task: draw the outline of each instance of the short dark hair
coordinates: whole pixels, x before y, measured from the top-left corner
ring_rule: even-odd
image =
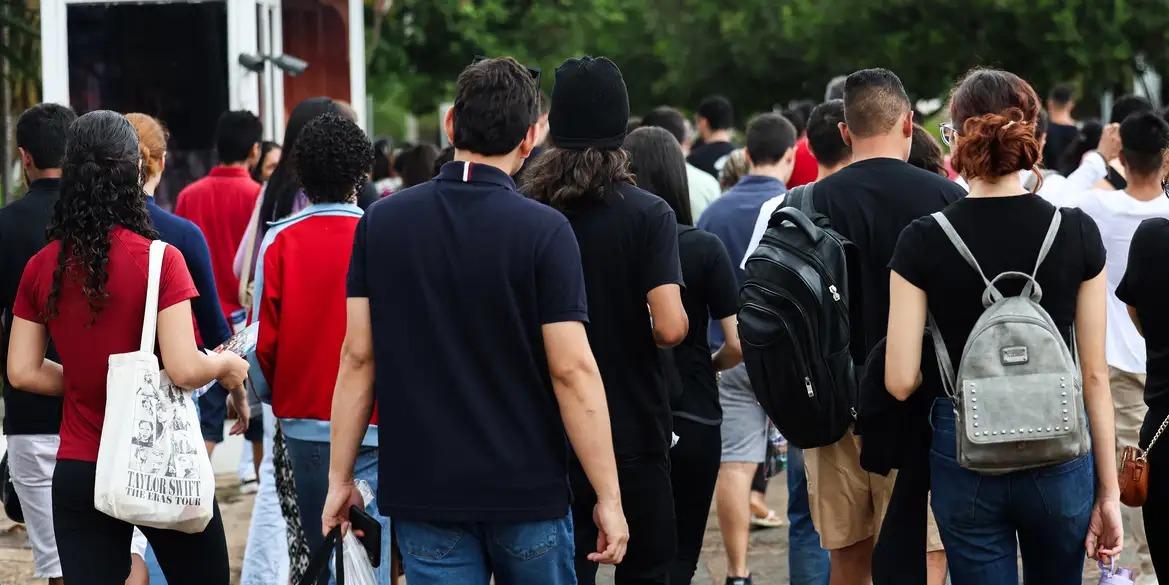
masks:
[[[364,184],[373,161],[373,148],[365,134],[355,122],[347,117],[336,113],[326,113],[315,118],[307,124],[301,132],[295,147],[294,159],[298,178],[307,198],[313,203],[347,201],[357,193]]]
[[[1053,86],[1048,95],[1048,100],[1054,104],[1063,106],[1068,104],[1076,99],[1076,90],[1074,85],[1070,83],[1064,82]]]
[[[844,103],[842,99],[834,99],[819,105],[812,112],[809,119],[807,129],[808,145],[811,151],[821,165],[832,167],[851,157],[851,147],[845,143],[839,129],[839,123],[844,122]]]
[[[1126,118],[1120,127],[1120,135],[1122,146],[1122,152],[1125,165],[1132,173],[1143,176],[1147,176],[1158,172],[1164,161],[1164,156],[1169,146],[1169,124],[1153,111],[1136,113]]]
[[[734,110],[732,104],[726,97],[719,95],[716,95],[705,98],[700,104],[697,110],[697,116],[706,119],[710,130],[723,130],[732,128],[734,121]]]
[[[52,103],[40,103],[23,112],[17,120],[16,129],[16,145],[29,153],[37,169],[60,168],[65,154],[66,136],[69,127],[77,117],[73,110],[66,106]]]
[[[914,126],[910,153],[907,162],[911,165],[944,177],[948,176],[946,170],[941,146],[931,134],[919,125],[915,124]]]
[[[686,125],[686,120],[683,114],[678,110],[669,106],[659,106],[648,113],[642,118],[641,123],[642,127],[657,127],[667,130],[681,144],[685,142],[687,132]]]
[[[456,95],[453,108],[454,122],[454,147],[487,156],[508,154],[517,148],[539,116],[540,100],[538,87],[530,72],[509,56],[482,60],[470,65],[459,74],[456,84]]]
[[[767,113],[756,116],[749,122],[746,134],[746,151],[753,165],[766,164],[773,164],[779,162],[788,150],[794,147],[797,137],[795,127],[785,118],[781,115],[773,113]]]
[[[844,90],[845,116],[849,132],[858,137],[871,137],[887,132],[895,125],[899,117],[911,109],[911,105],[901,80],[891,71],[881,68],[872,68],[854,72],[847,77]]]
[[[790,104],[779,113],[785,117],[795,126],[798,136],[802,136],[807,129],[808,121],[812,111],[817,104],[809,100],[793,100]]]
[[[263,129],[260,120],[250,111],[241,110],[224,112],[217,121],[215,136],[217,152],[219,161],[226,164],[241,162],[247,159],[251,153],[254,146],[262,140]]]
[[[404,149],[398,153],[394,159],[393,167],[397,174],[401,177],[403,189],[423,183],[435,176],[434,168],[439,152],[436,147],[428,144],[419,144]]]
[[[1035,121],[1035,129],[1034,134],[1037,139],[1042,140],[1047,135],[1050,122],[1050,117],[1045,109],[1040,108]]]
[[[1154,111],[1154,107],[1148,99],[1135,95],[1129,94],[1118,98],[1111,108],[1110,123],[1122,123],[1125,119],[1134,114]]]
[[[540,91],[539,94],[539,112],[541,116],[550,114],[551,109],[551,102],[550,98],[546,92]]]

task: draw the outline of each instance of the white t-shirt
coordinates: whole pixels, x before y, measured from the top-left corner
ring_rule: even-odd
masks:
[[[740,267],[745,270],[747,260],[753,253],[760,243],[765,231],[766,231],[771,215],[782,205],[785,199],[786,193],[772,198],[763,203],[761,207],[754,226],[753,231],[744,256],[741,260]]]
[[[721,195],[720,183],[714,177],[689,163],[686,164],[689,198],[692,216],[695,223],[709,205]]]
[[[1108,365],[1130,373],[1142,374],[1146,372],[1146,348],[1144,338],[1140,335],[1130,319],[1126,305],[1116,297],[1115,292],[1125,273],[1131,240],[1139,224],[1146,219],[1158,217],[1169,218],[1169,197],[1158,197],[1150,201],[1140,201],[1120,191],[1089,191],[1079,198],[1078,207],[1092,217],[1100,231],[1106,251],[1106,275],[1108,291],[1107,316],[1108,321],[1106,349]]]
[[[1044,178],[1042,185],[1037,194],[1057,207],[1076,207],[1076,201],[1086,192],[1092,189],[1097,182],[1107,176],[1108,167],[1102,156],[1095,151],[1086,153],[1080,165],[1068,178],[1058,174],[1052,174]],[[1018,174],[1021,187],[1026,188],[1027,182],[1033,176],[1031,171],[1020,171]],[[969,192],[969,185],[962,177],[958,177],[954,180]]]

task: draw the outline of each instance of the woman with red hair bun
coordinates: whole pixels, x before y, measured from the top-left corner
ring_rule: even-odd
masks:
[[[891,297],[885,379],[888,392],[903,400],[917,391],[922,379],[922,332],[931,314],[953,364],[961,364],[965,343],[985,309],[982,298],[989,285],[943,230],[953,228],[983,272],[990,277],[1011,271],[1031,276],[1043,292],[1038,300],[1071,350],[1078,350],[1084,405],[1091,433],[1091,448],[1085,454],[1057,464],[1002,474],[983,474],[960,465],[956,455],[958,425],[954,402],[944,395],[935,400],[931,418],[934,431],[930,458],[932,505],[945,547],[954,585],[1016,585],[1019,581],[1017,557],[1021,550],[1025,583],[1080,584],[1085,554],[1106,561],[1119,555],[1123,540],[1119,505],[1113,412],[1105,354],[1106,312],[1105,250],[1095,222],[1079,209],[1059,209],[1020,186],[1019,171],[1035,170],[1042,152],[1034,131],[1042,104],[1031,85],[1006,71],[979,69],[967,74],[953,91],[950,108],[951,124],[944,125],[943,138],[953,149],[952,166],[970,184],[970,194],[935,216],[920,218],[902,232],[891,262]],[[1002,296],[1017,295],[1024,291],[1024,278],[993,283]],[[985,404],[990,410],[1021,409],[1029,405]],[[1049,255],[1041,259],[1041,247],[1053,229]]]

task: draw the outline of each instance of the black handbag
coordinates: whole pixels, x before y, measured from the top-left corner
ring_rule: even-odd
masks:
[[[340,526],[335,526],[327,535],[319,548],[313,551],[309,564],[301,580],[298,585],[315,585],[320,577],[326,575],[328,571],[328,562],[330,553],[335,553],[334,561],[334,569],[336,585],[345,585],[343,557],[343,541],[340,530]]]
[[[23,524],[25,521],[21,505],[13,483],[11,478],[8,461],[8,456],[6,452],[1,460],[0,458],[0,500],[3,504],[5,513],[9,519]]]

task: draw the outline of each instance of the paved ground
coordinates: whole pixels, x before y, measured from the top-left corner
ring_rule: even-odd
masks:
[[[233,583],[237,582],[242,559],[253,496],[240,494],[234,474],[220,475],[218,496],[224,520],[233,571]],[[788,583],[787,558],[787,529],[782,529],[752,532],[749,564],[758,585],[782,585]],[[0,585],[41,585],[45,582],[32,579],[31,555],[23,528],[7,520],[0,511]],[[692,585],[722,585],[725,574],[725,557],[713,510],[708,525],[700,566]],[[772,483],[768,499],[772,508],[781,511],[786,509],[786,489],[781,477]],[[1099,580],[1098,574],[1094,567],[1085,572],[1084,585],[1093,585]],[[604,585],[612,585],[612,570],[603,570],[597,582]],[[1127,545],[1125,564],[1131,566],[1132,542]]]

